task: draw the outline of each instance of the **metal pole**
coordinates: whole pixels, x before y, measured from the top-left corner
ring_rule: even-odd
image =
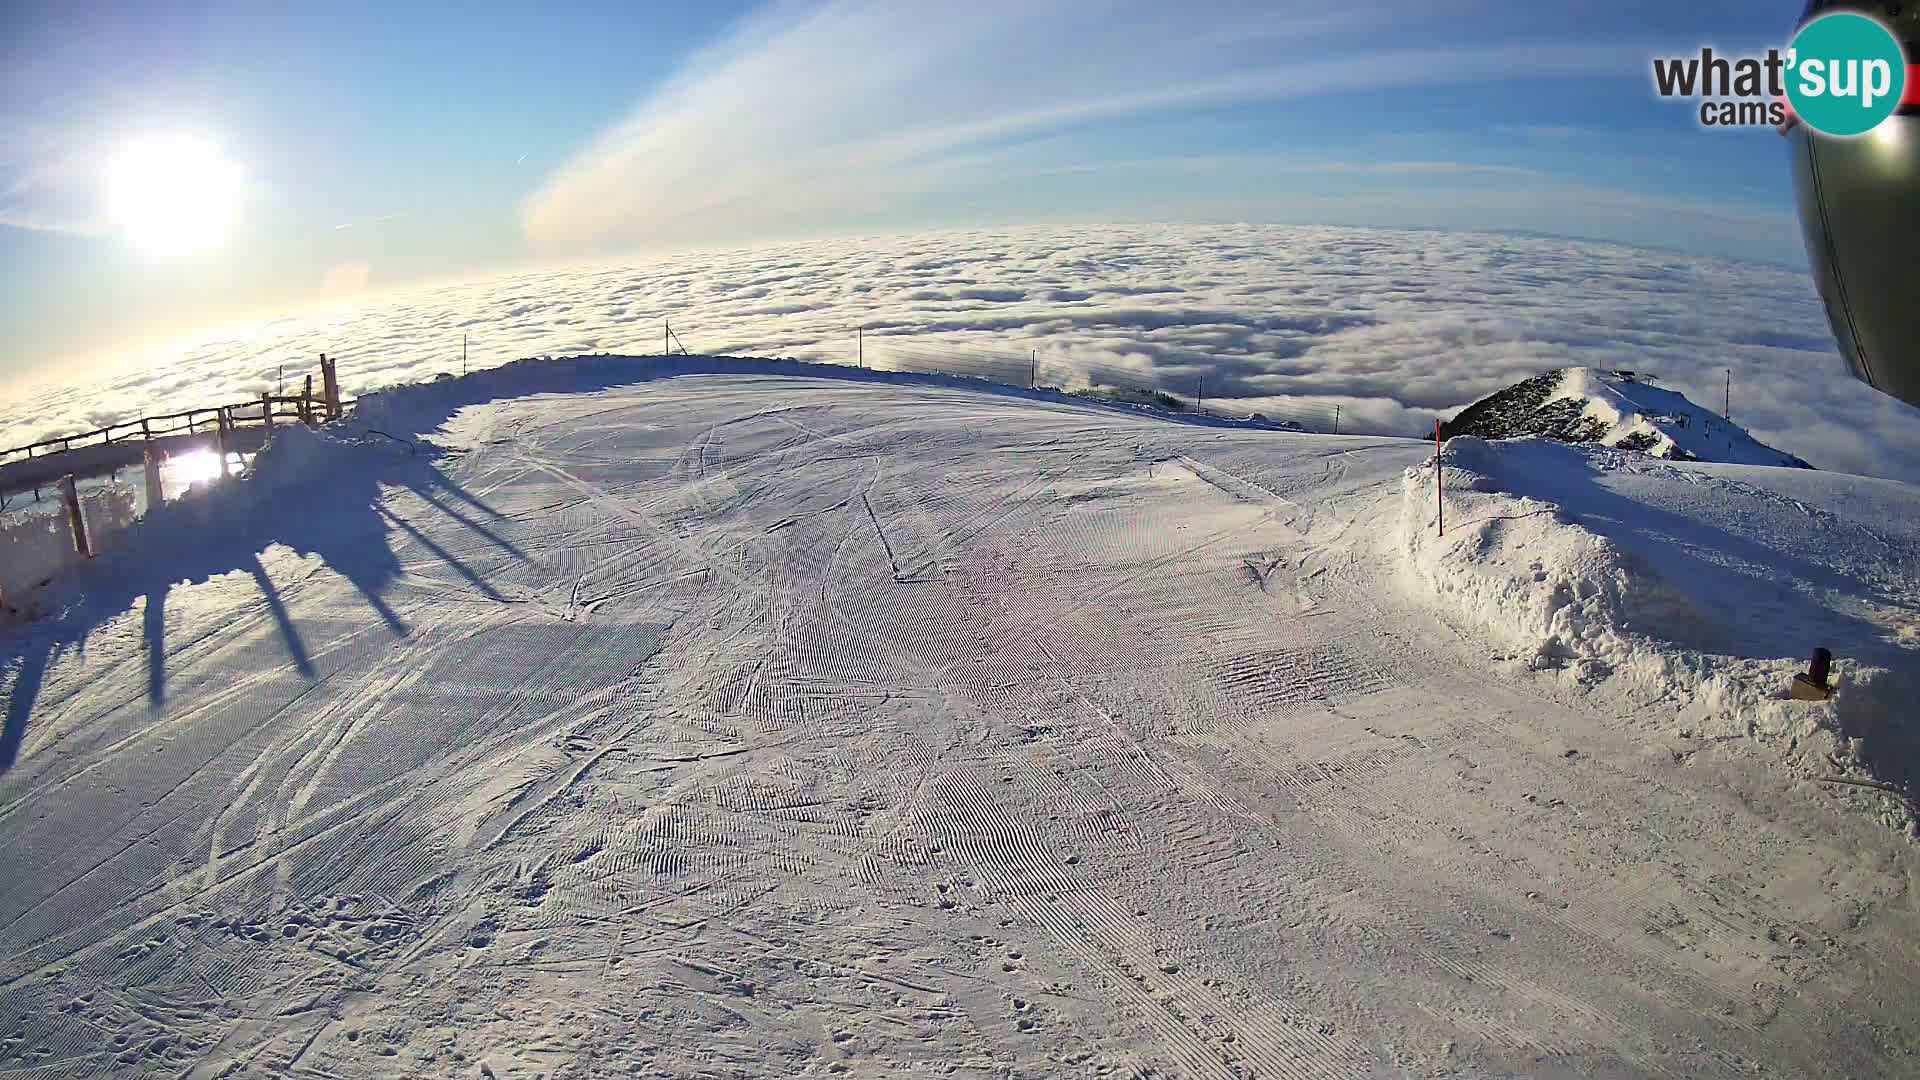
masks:
[[[856,327],[857,353],[857,366],[864,369],[864,350],[863,327]]]
[[[261,401],[263,425],[270,440],[274,430],[273,402],[271,395],[263,393]]]
[[[463,332],[462,357],[462,375],[465,376],[468,372],[468,335]]]
[[[1037,348],[1030,349],[1030,363],[1031,367],[1030,384],[1030,388],[1037,388]]]
[[[1339,431],[1340,405],[1336,403],[1334,409],[1333,434],[1337,435]]]
[[[1195,407],[1196,411],[1203,411],[1203,403],[1204,376],[1197,377],[1196,390]]]
[[[671,340],[670,319],[663,319],[663,355],[671,355]]]
[[[1436,487],[1439,535],[1444,537],[1444,483],[1441,465],[1442,440],[1441,435],[1441,421],[1436,417],[1435,424],[1435,431],[1436,453],[1435,459],[1436,479]]]
[[[1731,375],[1731,368],[1729,367],[1726,372],[1726,378],[1725,395],[1723,411],[1723,416],[1731,426],[1730,403]]]

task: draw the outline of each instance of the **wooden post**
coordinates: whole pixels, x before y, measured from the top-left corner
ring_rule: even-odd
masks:
[[[83,509],[77,491],[75,478],[71,473],[62,477],[60,484],[68,512],[76,551],[83,558],[93,558],[92,542],[87,532]]]
[[[1197,377],[1196,390],[1195,407],[1196,411],[1203,411],[1203,402],[1204,376]]]
[[[1442,443],[1441,434],[1441,421],[1436,417],[1435,427],[1436,455],[1435,459],[1436,469],[1436,483],[1439,536],[1444,536],[1444,505],[1443,476],[1441,462]]]
[[[1037,388],[1037,348],[1030,349],[1030,388]]]
[[[220,475],[223,479],[230,476],[229,466],[230,444],[232,440],[232,422],[228,407],[221,407],[216,414],[218,451],[220,462]]]
[[[1339,431],[1340,405],[1336,402],[1335,409],[1333,427],[1333,434],[1337,435]]]
[[[663,319],[663,355],[671,355],[671,340],[670,319]]]
[[[150,421],[146,418],[142,418],[140,423],[143,439],[151,439],[151,434]]]
[[[312,375],[308,374],[305,380],[303,393],[300,401],[299,410],[301,422],[310,428],[314,422],[312,406],[313,397],[312,388]]]
[[[263,426],[269,439],[271,438],[274,430],[273,401],[270,393],[263,392],[261,400]]]
[[[337,372],[337,360],[329,359],[325,354],[321,354],[321,364],[323,379],[323,391],[326,399],[327,415],[329,420],[339,420],[341,413]]]
[[[144,466],[148,513],[164,503],[164,492],[161,475],[161,453],[150,439],[144,447]]]
[[[856,327],[857,353],[857,366],[864,369],[864,352],[863,327]]]

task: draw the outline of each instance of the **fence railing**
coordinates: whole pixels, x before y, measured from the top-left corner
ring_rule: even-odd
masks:
[[[1222,396],[1217,385],[1211,398],[1203,372],[1147,371],[1081,361],[1036,347],[1021,349],[919,336],[856,332],[849,334],[851,348],[844,355],[811,357],[815,361],[874,369],[970,377],[1009,385],[1087,395],[1173,411],[1238,420],[1253,414],[1310,431],[1339,433],[1341,420],[1339,405],[1261,399],[1257,405],[1243,398]],[[22,447],[0,450],[0,466],[98,445],[220,430],[222,426],[268,426],[281,421],[312,423],[339,415],[350,402],[340,400],[335,360],[321,355],[323,388],[316,394],[310,375],[304,392],[205,407],[117,423],[87,432],[50,438]],[[666,353],[688,353],[677,329],[663,321],[662,342]]]
[[[310,375],[301,394],[293,395],[262,394],[259,398],[229,404],[209,406],[115,423],[92,431],[50,438],[28,445],[0,451],[0,466],[28,460],[35,460],[90,447],[195,434],[203,430],[214,433],[242,426],[271,426],[281,421],[311,424],[339,417],[350,402],[341,399],[334,360],[322,355],[322,391],[315,393]]]

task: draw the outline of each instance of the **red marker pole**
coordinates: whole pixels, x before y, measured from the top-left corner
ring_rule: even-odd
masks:
[[[1444,502],[1443,479],[1440,457],[1442,449],[1441,428],[1441,421],[1436,417],[1435,426],[1436,458],[1436,487],[1439,535],[1444,537]]]

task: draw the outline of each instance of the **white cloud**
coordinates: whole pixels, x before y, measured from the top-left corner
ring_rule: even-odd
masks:
[[[855,328],[864,324],[867,360],[1024,359],[1034,349],[1044,365],[1110,365],[1185,395],[1202,378],[1209,398],[1256,410],[1340,403],[1348,428],[1409,436],[1482,396],[1552,366],[1591,364],[1644,370],[1709,407],[1720,403],[1725,370],[1734,369],[1733,417],[1762,440],[1829,468],[1920,481],[1920,414],[1845,377],[1816,295],[1804,274],[1772,267],[1560,239],[1402,230],[1228,225],[1042,228],[948,232],[809,243],[534,271],[391,295],[344,308],[239,327],[124,359],[92,380],[23,390],[0,402],[0,445],[21,445],[46,432],[91,429],[108,413],[124,417],[256,397],[287,364],[292,383],[322,351],[339,357],[348,392],[459,370],[463,334],[477,368],[539,353],[659,352],[663,317],[693,352],[853,359]]]
[[[1521,41],[1451,42],[1447,6],[1403,0],[1362,6],[1281,1],[1252,7],[1213,0],[1177,5],[1137,0],[948,4],[837,0],[805,7],[786,6],[752,20],[698,58],[624,120],[559,168],[524,206],[524,224],[531,239],[552,249],[575,250],[741,237],[828,211],[856,212],[877,197],[956,178],[951,167],[996,144],[1048,135],[1123,116],[1202,105],[1504,79],[1614,74],[1644,65],[1645,49]]]

